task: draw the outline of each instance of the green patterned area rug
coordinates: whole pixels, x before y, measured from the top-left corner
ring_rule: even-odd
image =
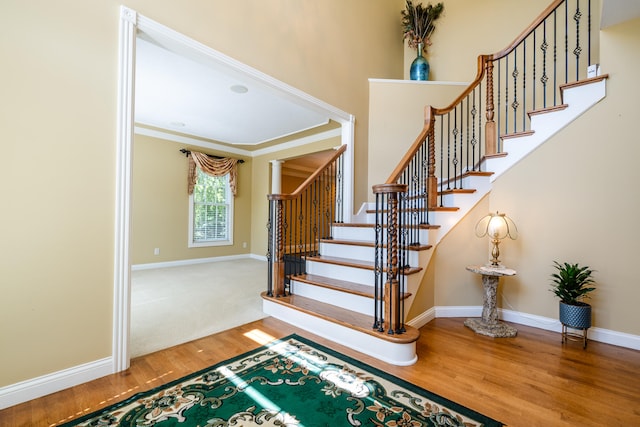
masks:
[[[503,424],[379,370],[294,334],[237,357],[152,390],[135,395],[127,400],[68,423],[63,426],[181,426],[185,427],[250,426],[411,426],[502,426]]]

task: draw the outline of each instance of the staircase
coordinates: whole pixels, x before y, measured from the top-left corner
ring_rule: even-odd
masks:
[[[263,310],[267,314],[391,364],[403,366],[413,364],[417,359],[415,344],[420,332],[405,317],[421,284],[434,248],[461,219],[491,190],[492,182],[559,131],[605,97],[606,76],[578,79],[574,82],[557,86],[560,102],[548,107],[536,108],[535,95],[523,103],[513,102],[513,125],[506,116],[493,122],[493,93],[500,94],[503,89],[493,87],[492,71],[494,64],[510,54],[505,50],[499,54],[483,56],[477,79],[451,106],[441,110],[430,109],[432,115],[454,114],[453,126],[434,130],[436,121],[433,117],[427,117],[425,128],[386,185],[373,186],[378,198],[377,186],[383,192],[394,186],[404,190],[392,190],[404,195],[404,199],[423,197],[419,201],[398,209],[396,216],[411,216],[410,211],[423,211],[427,217],[408,225],[417,231],[416,245],[400,243],[404,255],[393,272],[391,266],[379,263],[390,249],[395,262],[396,241],[381,237],[380,229],[392,229],[390,219],[380,220],[380,211],[395,211],[387,204],[366,203],[347,224],[337,220],[330,224],[330,238],[314,238],[298,243],[291,238],[289,246],[297,245],[298,259],[304,260],[304,269],[285,275],[284,262],[274,262],[270,274],[276,284],[263,294]],[[476,90],[482,83],[487,86],[477,92],[488,94],[486,130],[486,151],[482,154],[479,148],[471,154],[456,153],[460,129],[480,127],[480,120],[457,113],[476,107]],[[274,230],[272,258],[275,253],[284,253],[281,242],[286,231],[302,234],[304,223],[295,224],[296,219],[312,215],[306,210],[313,210],[314,218],[323,216],[315,204],[291,216],[288,224],[283,227],[282,205],[274,205],[270,217],[270,229]],[[434,141],[451,134],[454,140],[446,155],[440,151],[441,160],[454,151],[453,161],[440,167],[439,178],[439,192],[429,185],[436,182]],[[553,3],[524,35],[512,43],[512,51],[564,1]],[[411,161],[421,175],[416,180],[413,172],[400,177]],[[396,273],[400,275],[395,299],[389,297]],[[527,128],[516,128],[515,114],[525,122],[526,114]],[[303,233],[316,236],[319,221]],[[420,182],[418,187],[399,183],[403,180]],[[321,188],[330,188],[331,179],[325,178]],[[544,88],[532,88],[535,94],[547,91],[546,83]],[[523,110],[527,102],[534,105],[525,115]],[[377,286],[381,279],[389,288]],[[340,200],[330,194],[325,200]],[[271,224],[273,218],[278,218],[278,224]],[[398,324],[394,318],[401,313]],[[513,73],[515,82],[519,73]],[[287,290],[285,276],[289,278]],[[476,129],[471,129],[475,139]],[[481,83],[486,74],[487,82]]]
[[[321,239],[319,255],[307,258],[307,273],[291,277],[290,296],[270,297],[263,293],[263,310],[267,314],[391,364],[403,366],[413,364],[417,359],[415,344],[420,332],[408,324],[404,335],[381,333],[373,328],[373,270],[375,225],[371,204],[365,204],[351,223],[333,223],[333,239]],[[420,285],[434,248],[453,227],[491,190],[491,183],[528,154],[599,101],[604,98],[606,75],[563,86],[563,107],[532,113],[532,133],[503,139],[505,155],[488,157],[483,160],[485,172],[468,172],[463,175],[463,190],[441,191],[446,207],[430,210],[429,223],[439,225],[426,225],[420,230],[424,244],[409,250],[409,268],[404,272],[408,289],[402,297],[406,308],[409,308]]]

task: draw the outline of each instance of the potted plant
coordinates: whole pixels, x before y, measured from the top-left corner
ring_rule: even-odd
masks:
[[[595,290],[594,281],[592,277],[593,271],[587,266],[581,266],[577,263],[573,264],[566,262],[562,264],[554,260],[554,266],[558,272],[552,274],[552,286],[550,290],[560,299],[559,312],[559,319],[563,326],[562,330],[563,338],[563,343],[568,336],[566,327],[583,331],[584,346],[586,348],[587,330],[591,325],[591,306],[582,300],[589,297],[589,293]]]
[[[417,58],[412,62],[410,70],[410,78],[413,80],[428,80],[429,70],[429,65],[427,61],[423,56],[426,51],[427,47],[431,45],[431,36],[435,28],[435,22],[441,15],[444,7],[442,3],[437,3],[435,6],[428,3],[426,7],[421,4],[415,6],[411,0],[406,0],[406,9],[401,12],[402,17],[403,39],[408,41],[408,46],[417,50]]]

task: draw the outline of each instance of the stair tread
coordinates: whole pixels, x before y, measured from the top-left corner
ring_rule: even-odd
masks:
[[[536,132],[532,130],[525,130],[527,131],[516,132],[512,133],[504,134],[499,137],[502,139],[511,139],[526,136],[532,135]]]
[[[494,172],[482,171],[466,171],[462,176],[462,177],[473,176],[491,176],[495,173]]]
[[[375,243],[370,241],[358,240],[334,239],[320,239],[320,243],[328,243],[344,245],[360,246],[369,247],[374,247]],[[424,244],[419,245],[409,245],[406,249],[414,251],[426,250],[432,248],[432,245]],[[384,247],[388,246],[385,243]]]
[[[556,111],[560,111],[565,109],[568,108],[568,104],[561,104],[557,105],[544,108],[540,108],[535,110],[532,110],[527,113],[530,117],[536,115],[538,115],[552,112]]]
[[[342,308],[329,304],[319,302],[315,300],[297,295],[290,295],[282,297],[269,297],[263,291],[262,298],[300,311],[349,328],[377,337],[386,341],[400,343],[408,343],[415,342],[418,338],[420,334],[419,330],[407,325],[405,334],[390,335],[385,332],[379,332],[373,328],[373,318],[370,316]]]
[[[333,226],[336,227],[344,227],[365,228],[375,228],[375,224],[371,223],[334,223]],[[440,225],[426,224],[418,224],[418,228],[423,229],[437,229],[441,227]],[[386,225],[382,225],[385,226],[386,228]]]
[[[450,189],[439,191],[438,190],[438,195],[455,194],[471,194],[476,192],[476,189],[465,189],[453,188],[455,189]]]
[[[373,271],[375,267],[375,262],[336,257],[326,256],[318,255],[320,256],[311,256],[307,258],[307,261],[313,261],[346,266],[371,270]],[[403,269],[401,273],[406,275],[415,274],[423,269],[420,267],[409,267],[404,269]]]
[[[294,276],[290,279],[297,281],[327,288],[361,296],[373,298],[374,296],[374,287],[344,280],[330,278],[318,275],[308,274],[302,274],[300,275]],[[407,298],[412,294],[410,293],[404,293],[401,298]]]
[[[453,207],[437,206],[435,207],[428,208],[429,211],[455,211],[459,210],[459,207]],[[427,210],[427,208],[421,207],[422,208],[417,208],[399,209],[399,212],[423,212]],[[367,209],[366,212],[368,214],[372,214],[376,213],[375,209]],[[387,209],[383,209],[382,212],[387,214],[388,210]]]

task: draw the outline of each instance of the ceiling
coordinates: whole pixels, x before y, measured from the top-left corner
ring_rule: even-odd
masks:
[[[280,96],[266,84],[229,68],[193,54],[177,53],[160,45],[142,33],[136,40],[136,49],[135,120],[136,124],[231,145],[250,151],[300,132],[323,129],[330,121],[328,117],[302,105],[290,97]]]

